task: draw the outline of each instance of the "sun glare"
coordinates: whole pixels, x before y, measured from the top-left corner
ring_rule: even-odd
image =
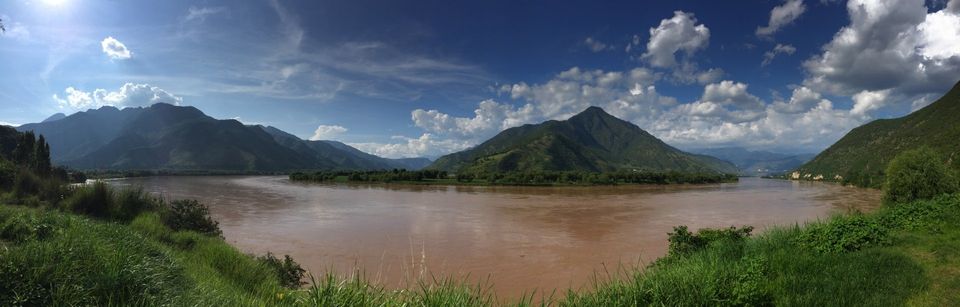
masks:
[[[41,2],[48,6],[53,7],[59,7],[64,5],[69,0],[41,0]]]

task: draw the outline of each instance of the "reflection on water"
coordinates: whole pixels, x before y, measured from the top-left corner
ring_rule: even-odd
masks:
[[[195,198],[209,205],[229,241],[246,252],[288,254],[314,273],[330,270],[348,274],[361,267],[367,276],[394,287],[422,274],[467,276],[474,280],[489,280],[501,296],[515,296],[532,290],[578,288],[587,285],[596,272],[622,265],[640,265],[665,254],[668,234],[676,224],[693,228],[753,225],[761,229],[776,224],[793,224],[852,210],[871,210],[880,203],[878,191],[816,183],[744,178],[738,183],[707,185],[577,187],[507,187],[315,184],[290,183],[285,177],[150,177],[125,179],[111,182],[120,185],[139,185],[168,199]]]

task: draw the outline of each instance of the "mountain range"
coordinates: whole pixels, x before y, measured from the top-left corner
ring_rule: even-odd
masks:
[[[795,154],[789,154],[766,151],[754,151],[739,147],[722,147],[720,148],[714,148],[694,149],[689,151],[699,154],[712,156],[733,163],[740,170],[739,175],[746,176],[759,176],[783,174],[792,171],[812,159],[816,154],[809,153]]]
[[[16,128],[21,131],[31,130],[43,135],[51,146],[51,159],[57,164],[79,169],[126,170],[194,170],[217,171],[256,171],[261,172],[315,169],[335,169],[366,170],[399,168],[418,169],[430,163],[428,159],[388,159],[364,153],[343,143],[331,141],[313,141],[303,140],[273,127],[258,125],[245,125],[235,120],[219,120],[208,116],[194,107],[158,103],[148,107],[123,108],[103,107],[62,117],[55,115],[40,123],[26,124]]]
[[[591,107],[564,121],[553,120],[534,125],[530,124],[507,129],[474,148],[441,157],[427,168],[458,172],[557,171],[583,171],[594,172],[627,170],[646,171],[665,171],[727,173],[738,173],[737,167],[733,164],[710,156],[687,153],[668,145],[635,125],[611,115],[598,107]]]
[[[945,163],[955,170],[960,171],[960,111],[960,82],[943,97],[927,106],[903,117],[892,119],[879,119],[854,129],[834,144],[816,156],[813,160],[797,169],[797,175],[801,177],[832,179],[841,180],[862,186],[879,187],[883,181],[883,173],[888,163],[901,152],[924,146],[930,147],[941,154]]]

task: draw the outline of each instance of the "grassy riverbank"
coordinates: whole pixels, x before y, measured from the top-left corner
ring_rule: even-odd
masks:
[[[916,305],[941,306],[960,301],[960,195],[951,195],[883,208],[876,213],[841,215],[824,222],[775,229],[755,237],[746,237],[743,231],[728,230],[691,233],[678,229],[671,237],[671,253],[644,270],[626,270],[588,291],[555,294],[551,303],[558,306],[637,305],[659,304],[678,305]],[[201,305],[394,306],[488,306],[503,303],[484,287],[476,287],[454,279],[427,281],[403,291],[389,291],[363,280],[320,275],[313,285],[304,289],[284,288],[275,268],[253,256],[243,254],[218,237],[188,230],[174,230],[164,223],[160,212],[144,212],[128,222],[77,215],[57,210],[8,205],[0,207],[0,275],[13,277],[0,280],[0,305],[163,305]]]
[[[292,259],[243,254],[220,238],[220,230],[204,205],[190,200],[167,201],[154,198],[137,189],[115,190],[102,183],[74,187],[62,184],[56,176],[41,175],[0,159],[0,277],[0,306],[73,305],[118,306],[136,305],[213,306],[465,306],[532,305],[542,297],[503,301],[486,286],[473,285],[456,278],[418,280],[403,290],[390,290],[359,277],[348,278],[318,273],[307,288],[302,286],[304,272]],[[886,206],[870,214],[850,213],[814,223],[775,228],[757,236],[751,236],[752,228],[704,229],[694,233],[679,225],[669,236],[669,254],[647,267],[608,272],[592,288],[575,291],[544,289],[538,293],[550,293],[541,304],[559,306],[617,306],[662,305],[728,306],[751,305],[822,306],[902,305],[943,306],[960,302],[960,193],[955,174],[944,170],[930,152],[921,150],[894,160],[887,172]]]

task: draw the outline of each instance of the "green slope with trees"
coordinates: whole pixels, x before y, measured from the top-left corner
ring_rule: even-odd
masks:
[[[867,187],[879,187],[884,181],[884,171],[888,163],[902,151],[926,146],[940,153],[947,165],[954,170],[960,170],[960,113],[960,82],[944,96],[931,104],[904,117],[892,119],[879,119],[854,129],[811,161],[797,169],[800,176],[812,178],[822,175],[825,180],[840,180],[844,182]]]
[[[615,117],[596,107],[591,107],[565,121],[549,121],[535,125],[526,125],[505,130],[487,141],[471,149],[441,157],[428,168],[461,173],[491,173],[537,171],[576,171],[599,172],[628,171],[659,172],[673,171],[696,173],[737,173],[737,168],[730,163],[712,157],[687,153],[670,146],[633,124]]]

